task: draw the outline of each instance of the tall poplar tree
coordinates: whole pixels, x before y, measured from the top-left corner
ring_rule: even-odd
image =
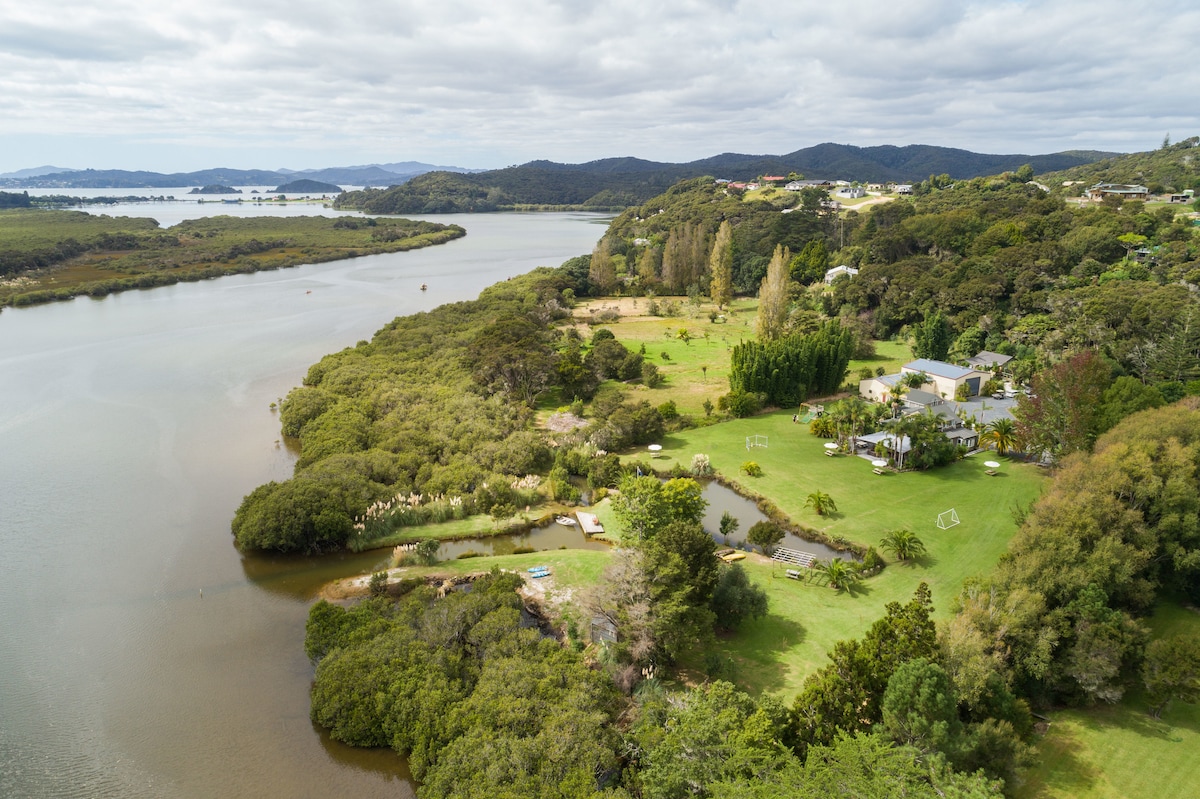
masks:
[[[685,232],[685,226],[677,226],[670,229],[663,253],[661,275],[666,290],[675,293],[679,292],[687,273],[686,258],[687,247],[684,242]]]
[[[732,299],[732,267],[733,257],[731,224],[727,220],[722,222],[718,230],[709,261],[711,274],[710,293],[713,301],[719,309],[723,309]]]
[[[589,282],[593,288],[593,294],[607,294],[611,293],[617,282],[616,270],[612,261],[611,242],[606,235],[599,241],[592,254],[589,269]]]
[[[788,291],[789,277],[787,265],[790,259],[790,253],[781,245],[777,245],[760,289],[758,314],[756,322],[756,333],[759,340],[764,342],[775,340],[783,334],[788,308]]]

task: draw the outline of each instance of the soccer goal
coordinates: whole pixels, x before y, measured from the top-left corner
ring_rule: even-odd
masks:
[[[752,435],[746,437],[746,449],[750,450],[755,447],[768,448],[768,435]]]
[[[944,530],[955,526],[960,523],[960,519],[954,508],[952,508],[939,514],[937,518],[937,527]]]

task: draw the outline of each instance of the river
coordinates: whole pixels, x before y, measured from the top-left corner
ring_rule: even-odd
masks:
[[[431,248],[0,312],[0,609],[0,797],[412,796],[402,760],[390,752],[351,749],[329,741],[307,718],[311,667],[302,651],[304,619],[317,584],[369,568],[381,559],[379,553],[321,559],[243,557],[233,547],[228,523],[243,496],[262,482],[290,477],[294,456],[281,444],[277,414],[270,410],[321,356],[367,338],[393,317],[476,296],[487,284],[591,250],[607,219],[589,214],[502,214],[429,217],[466,226],[466,238]],[[109,214],[159,216],[152,205],[87,210]],[[180,214],[163,206],[164,225]]]

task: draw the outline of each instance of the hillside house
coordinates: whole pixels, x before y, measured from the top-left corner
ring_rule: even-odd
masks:
[[[825,273],[824,282],[829,285],[840,276],[845,275],[852,277],[859,273],[859,269],[846,265],[839,265],[830,269]]]
[[[836,193],[837,196],[850,199],[858,199],[866,196],[866,189],[859,186],[847,186],[839,189]]]
[[[1125,199],[1133,199],[1144,200],[1148,198],[1149,192],[1147,187],[1134,184],[1097,183],[1087,190],[1088,197],[1095,201],[1099,201],[1108,196],[1115,196]]]
[[[973,369],[983,371],[990,371],[998,367],[1002,369],[1011,361],[1013,360],[1013,356],[1005,355],[988,351],[982,351],[970,358],[966,359],[966,365]]]

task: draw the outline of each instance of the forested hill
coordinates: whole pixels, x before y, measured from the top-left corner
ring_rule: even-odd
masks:
[[[1194,136],[1172,144],[1165,142],[1158,150],[1120,155],[1102,159],[1047,174],[1038,179],[1045,184],[1054,185],[1067,181],[1076,181],[1080,190],[1099,182],[1145,185],[1154,194],[1182,192],[1187,189],[1200,190],[1200,136]]]
[[[470,174],[431,172],[389,189],[348,193],[337,201],[340,207],[360,209],[370,213],[431,213],[501,211],[523,206],[569,206],[602,210],[617,210],[645,202],[681,180],[705,176],[745,181],[769,174],[868,182],[883,181],[917,182],[935,174],[961,179],[1012,171],[1029,163],[1036,173],[1069,168],[1111,155],[1097,152],[1079,152],[1044,155],[991,155],[926,145],[861,147],[826,143],[778,156],[728,153],[688,163],[672,164],[629,158],[604,159],[582,164],[563,164],[542,160],[504,169]]]

